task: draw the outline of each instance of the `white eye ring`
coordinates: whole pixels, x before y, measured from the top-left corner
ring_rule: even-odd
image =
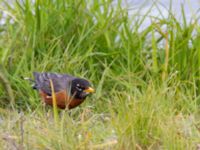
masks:
[[[78,87],[80,87],[80,84],[75,85]]]
[[[82,91],[82,89],[78,87],[75,88],[79,91]]]

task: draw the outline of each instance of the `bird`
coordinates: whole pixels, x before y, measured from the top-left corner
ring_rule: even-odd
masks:
[[[95,91],[91,86],[90,82],[88,80],[70,75],[68,74],[63,74],[47,72],[33,72],[34,79],[26,78],[25,79],[33,82],[32,88],[38,91],[40,96],[41,96],[42,100],[45,104],[53,106],[53,98],[55,94],[56,105],[58,108],[63,109],[71,109],[76,107],[82,103],[83,103],[87,96],[89,95]]]

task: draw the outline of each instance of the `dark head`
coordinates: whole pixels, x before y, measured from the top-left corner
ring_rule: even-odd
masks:
[[[93,87],[92,89],[90,84],[87,80],[80,78],[76,78],[72,80],[71,89],[71,94],[74,95],[75,98],[80,99],[85,99],[89,94],[94,92],[94,91]]]

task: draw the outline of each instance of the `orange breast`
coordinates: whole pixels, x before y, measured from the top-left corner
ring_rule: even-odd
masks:
[[[66,91],[62,91],[55,93],[56,99],[56,103],[58,108],[65,109],[67,106],[70,109],[75,107],[81,104],[84,100],[72,98],[67,95]],[[48,95],[41,90],[40,91],[40,96],[41,96],[43,101],[47,104],[53,106],[53,101],[52,97]]]

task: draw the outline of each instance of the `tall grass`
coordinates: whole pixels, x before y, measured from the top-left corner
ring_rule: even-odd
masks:
[[[157,18],[151,15],[152,23],[141,31],[140,26],[148,17],[148,13],[142,16],[137,12],[130,17],[126,8],[124,8],[120,0],[115,4],[111,1],[101,0],[97,1],[45,0],[32,1],[28,0],[7,2],[2,0],[0,8],[1,12],[1,18],[5,23],[0,26],[1,35],[0,44],[0,57],[1,65],[4,69],[5,78],[8,78],[14,94],[15,101],[14,110],[8,108],[9,98],[2,85],[0,89],[1,108],[0,119],[0,133],[2,149],[76,149],[195,149],[199,143],[200,135],[199,130],[200,126],[199,113],[199,76],[200,52],[198,14],[196,20],[187,21],[184,10],[182,10],[182,17],[179,21],[169,10],[168,18]],[[32,77],[32,71],[45,71],[67,73],[89,79],[93,84],[96,90],[95,94],[87,99],[80,107],[69,111],[60,111],[58,116],[54,119],[52,109],[43,107],[36,91],[32,90],[30,85],[20,77],[28,76]],[[156,4],[151,8],[160,9]],[[7,14],[4,18],[2,14]]]

